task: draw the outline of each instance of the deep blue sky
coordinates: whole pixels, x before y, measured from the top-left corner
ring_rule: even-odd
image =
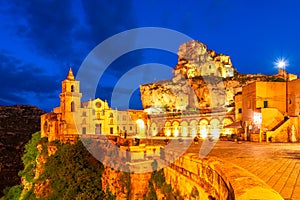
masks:
[[[76,73],[84,59],[92,49],[102,41],[115,34],[133,28],[151,26],[169,28],[183,33],[206,44],[209,49],[213,49],[217,52],[230,55],[234,66],[239,72],[273,74],[277,72],[274,66],[275,58],[286,57],[289,62],[288,71],[300,75],[300,70],[298,66],[300,62],[300,11],[300,2],[296,0],[264,0],[213,0],[177,1],[119,1],[115,3],[111,1],[81,1],[77,0],[51,1],[42,1],[0,0],[0,92],[0,105],[23,104],[35,105],[48,111],[59,104],[60,81],[64,79],[70,66]],[[114,84],[128,70],[138,65],[153,62],[165,64],[173,67],[176,63],[178,57],[165,52],[147,50],[137,51],[123,56],[113,64],[107,72],[107,77],[103,79],[98,90],[98,96],[109,101]],[[138,98],[136,94],[133,101],[133,108],[139,108]],[[171,74],[166,74],[164,78],[169,78]],[[153,77],[154,81],[158,77]]]

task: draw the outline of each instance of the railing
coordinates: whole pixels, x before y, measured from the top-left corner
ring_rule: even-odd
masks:
[[[277,125],[270,130],[270,131],[274,131],[287,121],[289,118],[287,117],[285,117],[284,120],[280,121]]]

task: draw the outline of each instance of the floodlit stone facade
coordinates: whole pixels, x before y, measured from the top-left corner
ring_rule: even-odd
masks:
[[[241,114],[236,110],[237,116],[243,116],[238,118],[242,120],[245,127],[244,138],[252,141],[256,141],[260,142],[264,141],[271,142],[296,142],[300,140],[299,129],[300,131],[299,123],[300,93],[299,89],[300,85],[300,79],[295,79],[291,81],[281,82],[254,82],[243,87],[241,99],[239,94],[236,98],[236,105],[240,105],[240,101],[242,103],[242,107],[236,106],[236,109],[241,109]]]
[[[178,51],[178,63],[174,69],[174,74],[181,74],[187,78],[191,78],[201,76],[217,76],[225,78],[227,77],[231,77],[234,75],[234,71],[230,57],[226,55],[221,54],[217,54],[214,50],[207,50],[207,46],[198,41],[193,40],[188,42],[181,44]]]
[[[81,99],[82,95],[80,91],[80,82],[75,79],[71,68],[66,79],[62,81],[62,91],[60,95],[60,106],[53,109],[53,111],[41,116],[41,137],[47,137],[49,141],[57,140],[70,141],[74,141],[78,134],[105,135],[117,136],[122,135],[133,135],[140,134],[144,137],[146,127],[145,123],[146,121],[144,112],[140,110],[127,110],[123,111],[111,109],[106,101],[104,101],[98,98],[81,103]]]

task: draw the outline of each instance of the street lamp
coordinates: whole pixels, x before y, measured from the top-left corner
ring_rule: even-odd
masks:
[[[277,59],[275,62],[276,67],[280,69],[285,70],[286,66],[288,66],[288,62],[283,58],[279,58],[281,59]]]
[[[283,58],[280,58],[275,61],[275,64],[277,68],[282,70],[283,72],[283,76],[285,80],[286,91],[285,89],[286,96],[285,98],[286,104],[286,114],[288,114],[288,75],[286,71],[286,66],[287,68],[288,64],[287,60]]]

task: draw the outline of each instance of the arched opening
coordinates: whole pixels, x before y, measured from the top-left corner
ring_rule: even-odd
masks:
[[[138,119],[137,121],[136,119],[137,131],[137,136],[143,136],[141,137],[145,136],[145,124],[143,120],[142,119]]]
[[[171,126],[170,122],[166,122],[164,128],[164,135],[168,137],[171,136],[171,131],[170,128],[171,130]]]
[[[157,127],[156,123],[152,123],[151,128],[151,132],[152,136],[156,136],[157,134]]]
[[[212,138],[217,139],[220,137],[220,131],[221,133],[220,126],[220,121],[217,119],[212,119],[210,122],[210,133]]]
[[[71,92],[74,92],[74,85],[71,85]]]
[[[196,120],[192,120],[190,123],[191,130],[190,133],[192,137],[195,137],[197,134],[197,121]]]
[[[201,119],[199,124],[200,136],[201,138],[206,139],[208,135],[208,130],[209,132],[208,127],[208,121],[205,119]]]
[[[175,121],[174,123],[173,121],[172,127],[173,131],[173,135],[174,137],[178,137],[179,135],[179,122]]]
[[[184,120],[181,124],[181,136],[185,137],[188,136],[188,123],[185,121]]]
[[[73,100],[71,103],[71,112],[75,112],[75,104]]]

